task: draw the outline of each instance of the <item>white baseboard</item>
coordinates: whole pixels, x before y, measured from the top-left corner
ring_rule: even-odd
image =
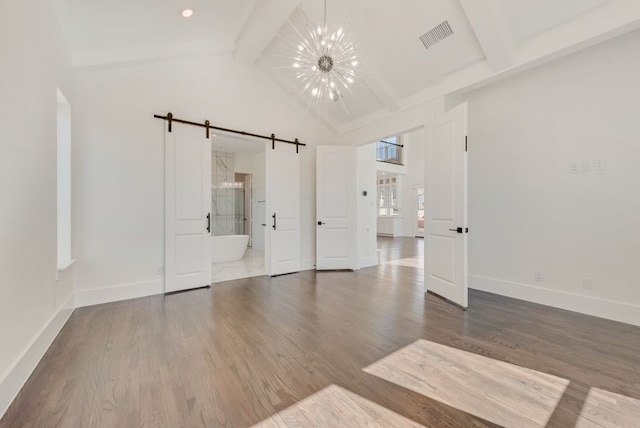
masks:
[[[358,263],[358,269],[374,266],[377,266],[379,262],[378,257],[376,254],[375,256],[363,257],[359,258]]]
[[[159,294],[164,293],[164,280],[159,279],[157,280],[121,285],[96,289],[84,290],[77,290],[75,294],[75,301],[76,307],[81,307],[107,303]]]
[[[475,275],[469,275],[469,288],[501,295],[563,309],[612,320],[640,326],[640,306],[588,296],[544,288]]]
[[[4,414],[40,361],[71,315],[74,309],[74,297],[72,293],[60,307],[46,324],[37,336],[36,336],[11,368],[0,381],[0,418]]]

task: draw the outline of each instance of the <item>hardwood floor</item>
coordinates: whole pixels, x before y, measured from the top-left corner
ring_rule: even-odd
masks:
[[[77,309],[0,422],[0,427],[169,427],[190,426],[221,427],[272,426],[414,426],[443,427],[543,426],[640,426],[640,328],[480,292],[470,292],[470,308],[465,312],[423,291],[421,269],[399,262],[417,257],[422,240],[381,240],[380,266],[353,272],[306,272],[273,278],[259,277],[225,282],[208,289],[163,296],[157,296]]]

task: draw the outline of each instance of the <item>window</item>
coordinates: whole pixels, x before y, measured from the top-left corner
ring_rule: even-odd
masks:
[[[377,186],[378,200],[378,215],[382,216],[389,215],[397,215],[399,210],[398,209],[397,184],[397,177],[389,177],[387,178],[379,178]]]
[[[71,106],[59,89],[57,92],[57,262],[59,271],[63,270],[73,263],[71,248]]]
[[[398,136],[392,136],[379,141],[377,143],[376,147],[377,161],[382,162],[392,163],[402,165],[402,150],[403,146],[401,143],[401,138]]]

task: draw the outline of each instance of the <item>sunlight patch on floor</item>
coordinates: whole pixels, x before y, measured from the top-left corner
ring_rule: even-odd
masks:
[[[424,427],[417,423],[345,389],[335,385],[329,386],[254,426],[262,428],[271,427],[387,427]]]
[[[365,368],[366,372],[450,406],[505,427],[544,427],[555,409],[568,385],[568,380],[547,374],[424,340],[419,340]]]
[[[640,400],[596,388],[591,388],[576,424],[577,428],[604,427],[636,427],[640,425]]]

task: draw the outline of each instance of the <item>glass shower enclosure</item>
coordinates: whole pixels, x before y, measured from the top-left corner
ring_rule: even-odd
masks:
[[[214,236],[235,235],[244,234],[244,183],[228,182],[212,186],[212,231]]]

